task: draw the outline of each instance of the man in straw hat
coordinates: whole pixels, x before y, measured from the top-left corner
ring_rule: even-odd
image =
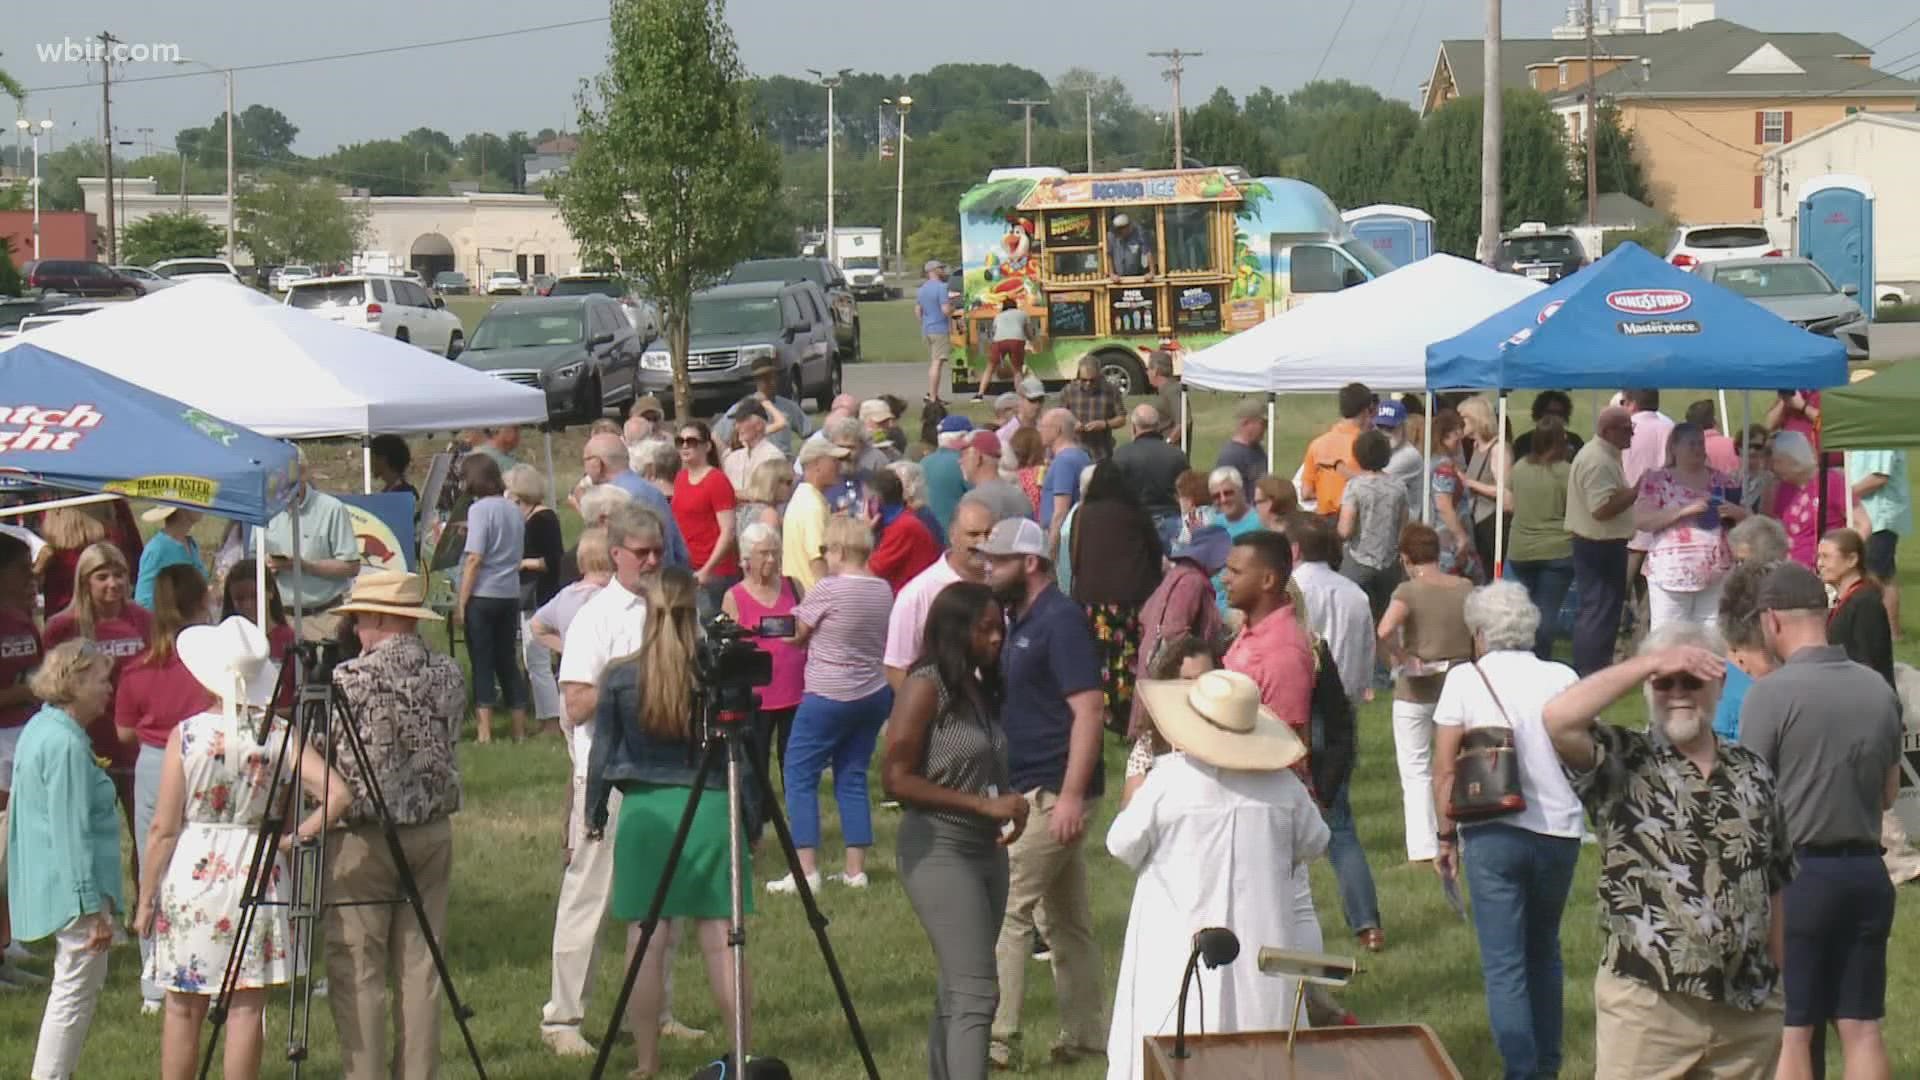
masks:
[[[1128,924],[1107,1052],[1110,1076],[1142,1076],[1141,1039],[1174,1031],[1176,999],[1194,932],[1216,926],[1234,931],[1243,945],[1240,961],[1205,979],[1218,981],[1187,1020],[1187,1029],[1221,1033],[1290,1025],[1294,984],[1260,974],[1251,955],[1261,947],[1310,948],[1290,905],[1265,902],[1275,881],[1286,881],[1327,848],[1330,833],[1303,782],[1288,768],[1307,755],[1301,739],[1260,701],[1259,686],[1239,672],[1212,671],[1194,680],[1142,681],[1135,693],[1174,752],[1160,760],[1108,831],[1107,849],[1139,874]]]
[[[441,618],[426,607],[425,577],[394,571],[360,576],[338,614],[353,616],[362,654],[339,665],[335,676],[373,772],[365,776],[353,756],[336,747],[335,764],[354,790],[353,804],[344,828],[327,836],[328,907],[324,915],[329,1001],[339,1038],[343,1077],[368,1080],[392,1075],[431,1078],[438,1074],[441,990],[433,960],[411,911],[402,902],[402,868],[395,864],[370,799],[370,787],[376,784],[399,835],[399,844],[436,937],[444,935],[451,880],[452,840],[449,816],[461,807],[461,786],[453,742],[467,703],[465,680],[453,658],[430,651],[417,632],[418,622]],[[391,1052],[387,1030],[390,1016],[395,1021]]]

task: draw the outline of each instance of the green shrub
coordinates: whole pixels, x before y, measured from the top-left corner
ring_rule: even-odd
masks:
[[[1875,320],[1884,323],[1905,323],[1920,322],[1920,303],[1910,303],[1906,304],[1881,304],[1875,312]]]

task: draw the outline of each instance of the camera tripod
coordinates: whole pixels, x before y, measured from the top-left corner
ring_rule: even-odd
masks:
[[[666,899],[709,779],[724,759],[728,802],[730,917],[728,941],[733,967],[732,1069],[726,1075],[746,1075],[746,990],[743,976],[746,935],[742,900],[743,870],[741,769],[743,761],[755,780],[767,820],[774,828],[867,1077],[878,1080],[879,1072],[827,934],[828,923],[806,881],[790,831],[763,766],[748,745],[760,716],[749,694],[730,693],[731,687],[715,692],[702,690],[701,716],[706,746],[685,807],[672,840],[665,866],[641,926],[641,932],[590,1075],[593,1080],[602,1078],[644,959],[658,929]]]
[[[234,936],[218,991],[208,1012],[211,1029],[197,1075],[202,1080],[208,1077],[260,908],[282,906],[289,908],[290,952],[296,965],[288,986],[289,1014],[285,1055],[297,1079],[308,1055],[313,1003],[312,959],[315,924],[327,907],[406,904],[411,908],[478,1077],[485,1080],[487,1074],[469,1023],[474,1011],[460,998],[400,841],[399,831],[378,785],[350,706],[332,678],[330,667],[314,665],[303,657],[298,669],[325,671],[324,678],[302,684],[295,716],[277,753],[267,798],[267,809],[258,829]],[[392,900],[330,901],[325,900],[326,824],[316,840],[293,843],[286,900],[274,900],[270,894],[282,841],[301,804],[299,765],[302,748],[317,735],[324,745],[327,769],[332,770],[342,743],[356,765],[398,875],[402,896]],[[285,664],[275,696],[290,683],[297,664]],[[271,730],[271,716],[263,720],[262,733]]]

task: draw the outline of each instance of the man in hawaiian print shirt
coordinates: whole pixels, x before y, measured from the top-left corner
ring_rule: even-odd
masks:
[[[369,796],[369,781],[376,785],[397,828],[400,846],[416,883],[434,936],[444,941],[451,877],[451,814],[461,807],[461,783],[454,755],[454,734],[465,713],[466,691],[463,675],[452,657],[430,652],[416,631],[419,620],[440,618],[425,606],[426,582],[422,576],[390,572],[360,576],[340,614],[352,614],[363,653],[338,667],[335,677],[363,742],[373,775],[366,777],[344,748],[337,748],[335,764],[355,792],[345,828],[328,836],[325,926],[330,1008],[338,1030],[343,1076],[352,1080],[383,1080],[390,1075],[431,1080],[438,1075],[442,992],[425,937],[403,897],[400,878]],[[389,1019],[394,1023],[393,1050],[388,1047]]]
[[[1651,633],[1636,658],[1589,675],[1548,703],[1542,715],[1556,751],[1592,820],[1603,855],[1597,894],[1607,941],[1595,984],[1598,1080],[1634,1080],[1663,1076],[1770,1077],[1778,1056],[1783,1031],[1781,892],[1793,874],[1793,858],[1771,771],[1756,753],[1716,737],[1709,726],[1724,680],[1723,646],[1711,628],[1676,622]],[[1604,710],[1645,684],[1651,728],[1644,733],[1599,721]]]

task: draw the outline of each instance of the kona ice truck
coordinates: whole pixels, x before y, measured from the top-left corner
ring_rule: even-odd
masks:
[[[1352,234],[1329,197],[1310,184],[1287,178],[1253,178],[1232,166],[1073,175],[1054,168],[998,170],[960,199],[962,271],[956,282],[952,382],[956,393],[977,386],[988,355],[992,322],[1008,298],[1026,309],[1037,331],[1037,342],[1028,349],[1028,369],[1051,385],[1070,380],[1083,357],[1091,355],[1123,393],[1145,392],[1145,353],[1164,346],[1178,354],[1204,347],[1313,297],[1364,282],[1392,270],[1391,264]]]
[[[829,249],[829,257],[843,272],[856,299],[886,299],[888,287],[883,270],[882,230],[877,227],[839,227],[834,230]]]

